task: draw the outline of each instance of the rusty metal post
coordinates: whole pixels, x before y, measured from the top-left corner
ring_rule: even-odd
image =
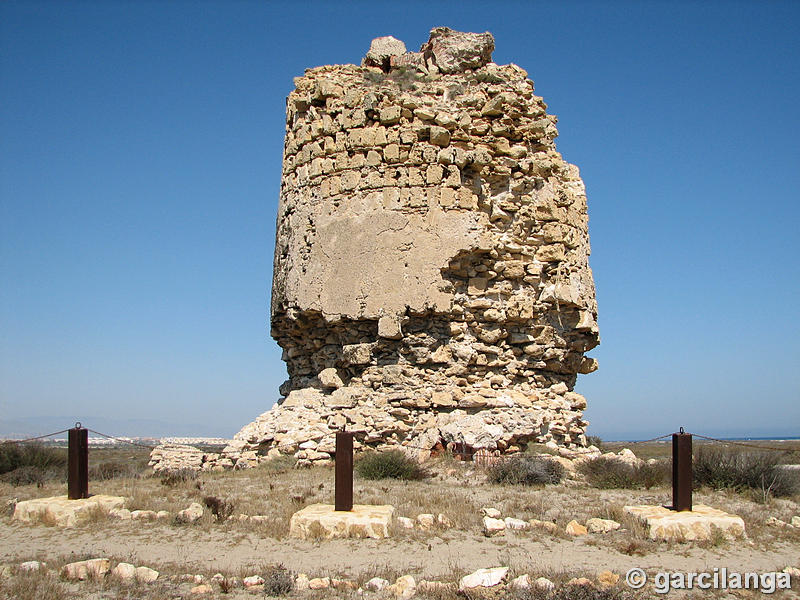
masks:
[[[68,499],[80,499],[89,497],[88,490],[88,430],[82,427],[80,423],[76,423],[76,426],[68,431]]]
[[[351,511],[353,506],[353,432],[336,432],[336,438],[335,461],[335,511]]]
[[[686,434],[681,426],[679,433],[672,435],[673,452],[672,475],[673,497],[673,511],[692,511],[692,490],[693,480],[692,457],[692,434]]]

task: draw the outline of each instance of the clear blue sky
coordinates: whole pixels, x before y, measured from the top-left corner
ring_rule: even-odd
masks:
[[[304,68],[331,63],[358,63],[374,37],[392,34],[416,50],[434,25],[495,34],[495,61],[523,66],[559,121],[558,148],[567,160],[580,166],[587,187],[602,344],[590,354],[600,360],[600,371],[580,378],[577,390],[588,396],[590,431],[608,438],[648,437],[678,428],[728,435],[800,435],[800,109],[800,3],[570,2],[471,3],[11,2],[0,7],[0,422],[34,417],[79,418],[124,429],[132,419],[159,420],[179,433],[230,435],[274,403],[286,374],[278,346],[268,336],[268,303],[283,138],[285,97]]]

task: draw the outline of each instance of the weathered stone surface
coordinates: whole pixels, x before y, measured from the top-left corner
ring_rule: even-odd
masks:
[[[503,534],[506,528],[506,524],[503,520],[489,517],[483,517],[483,531],[486,536],[493,536]]]
[[[91,577],[96,579],[105,576],[110,570],[110,560],[106,558],[96,558],[87,560],[70,563],[63,566],[61,570],[61,576],[70,580],[85,580]]]
[[[369,50],[364,59],[363,64],[367,66],[377,66],[388,70],[391,58],[402,55],[406,52],[406,46],[402,41],[397,39],[392,36],[384,36],[372,40]]]
[[[589,533],[607,533],[619,529],[622,525],[614,520],[595,518],[589,518],[586,523],[586,527]]]
[[[397,578],[394,584],[390,585],[388,589],[395,597],[406,599],[413,597],[416,593],[417,584],[413,576],[407,575]]]
[[[585,354],[599,343],[594,285],[588,259],[590,253],[585,189],[577,168],[564,161],[555,146],[556,122],[520,66],[491,64],[492,34],[462,33],[436,27],[420,53],[401,53],[401,43],[385,38],[374,41],[369,60],[390,72],[352,65],[325,66],[307,70],[288,97],[271,308],[271,333],[283,350],[289,376],[277,405],[243,428],[220,456],[192,455],[201,468],[249,468],[280,454],[293,454],[301,465],[332,460],[335,431],[345,428],[355,433],[359,448],[405,447],[419,460],[446,449],[472,454],[482,449],[487,459],[530,444],[552,442],[561,448],[578,449],[585,447],[585,398],[573,392],[578,372],[588,371]],[[401,68],[404,61],[420,68]]]
[[[70,500],[67,496],[50,497],[21,501],[16,504],[12,518],[23,523],[40,523],[62,527],[72,527],[86,522],[99,512],[104,513],[109,513],[113,510],[123,508],[125,499],[121,497],[102,495],[95,495],[85,499]]]
[[[587,528],[579,523],[575,520],[571,520],[567,525],[565,529],[566,533],[573,536],[582,536],[588,534]]]
[[[158,571],[144,566],[140,566],[135,568],[135,577],[137,581],[144,583],[151,583],[157,580],[160,575]]]
[[[429,41],[421,47],[421,51],[426,58],[431,58],[440,71],[447,74],[457,73],[469,69],[477,69],[484,66],[491,61],[491,55],[494,49],[494,37],[488,32],[482,34],[458,32],[446,27],[438,27],[431,30]]]
[[[180,522],[189,523],[193,523],[202,518],[204,511],[203,506],[196,502],[192,502],[189,507],[178,512],[176,519]]]
[[[301,539],[362,538],[385,538],[391,536],[391,529],[394,512],[394,507],[387,505],[354,505],[352,511],[335,511],[334,506],[325,504],[312,504],[297,512],[290,518],[290,536]]]
[[[136,576],[136,568],[133,564],[122,562],[116,565],[111,571],[111,575],[118,578],[122,580],[133,580]]]
[[[461,578],[459,582],[459,590],[462,591],[479,587],[493,587],[503,582],[507,578],[509,567],[494,567],[496,568],[480,569],[472,573]]]
[[[701,504],[693,504],[693,511],[684,511],[678,512],[662,506],[643,505],[629,506],[624,506],[624,512],[638,518],[647,527],[649,537],[654,540],[683,541],[706,540],[711,539],[714,527],[730,538],[737,538],[745,536],[745,524],[741,517]]]

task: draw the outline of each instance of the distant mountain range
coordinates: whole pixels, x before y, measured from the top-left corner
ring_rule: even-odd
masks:
[[[161,438],[162,437],[214,437],[231,438],[238,428],[234,426],[229,428],[217,423],[173,423],[151,419],[125,419],[85,416],[26,417],[13,419],[0,418],[0,438],[24,438],[42,435],[70,428],[79,420],[84,427],[112,436]]]

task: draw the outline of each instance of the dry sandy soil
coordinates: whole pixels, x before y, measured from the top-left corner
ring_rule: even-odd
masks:
[[[421,513],[444,513],[455,526],[428,531],[400,530],[389,540],[302,541],[288,538],[288,520],[293,512],[312,502],[333,502],[333,470],[324,466],[299,471],[284,463],[245,471],[201,474],[199,478],[168,486],[152,475],[91,482],[90,492],[126,496],[129,509],[167,510],[172,514],[209,495],[234,503],[234,517],[221,523],[208,514],[195,524],[179,524],[173,521],[123,521],[101,515],[86,525],[69,529],[22,525],[11,520],[9,508],[0,520],[0,564],[15,565],[28,560],[41,560],[55,566],[74,560],[101,556],[155,568],[165,576],[185,573],[242,577],[258,573],[274,563],[315,578],[327,576],[362,582],[376,575],[391,580],[407,573],[418,579],[450,581],[482,567],[511,566],[512,575],[546,576],[558,582],[575,576],[592,578],[605,569],[624,575],[633,566],[649,571],[711,571],[716,567],[732,570],[765,572],[800,566],[800,529],[774,527],[765,523],[770,516],[787,521],[800,513],[800,498],[776,499],[764,505],[745,493],[700,491],[695,500],[740,515],[745,521],[749,539],[732,543],[723,539],[700,543],[659,543],[648,540],[639,526],[624,516],[621,509],[625,504],[669,504],[671,490],[664,486],[647,490],[599,490],[574,481],[538,488],[489,484],[484,473],[469,465],[441,459],[432,466],[433,477],[418,482],[355,480],[356,503],[395,505],[397,515],[414,518]],[[40,578],[41,588],[34,597],[162,598],[190,597],[190,585],[128,589],[95,584],[65,584]],[[483,537],[480,509],[485,506],[497,507],[504,516],[553,521],[559,526],[556,534],[540,530],[516,532],[493,538]],[[0,506],[20,500],[66,493],[63,482],[15,487],[0,483]],[[590,517],[612,518],[623,523],[619,531],[573,538],[562,532],[572,518],[584,523]],[[0,597],[25,597],[6,580],[0,579]],[[147,455],[130,452],[113,456],[140,466]],[[264,523],[239,522],[235,516],[241,513],[271,517]],[[794,591],[775,594],[778,598],[795,598],[800,586],[793,581]],[[332,590],[327,594],[354,594]],[[104,459],[94,452],[93,461]],[[49,585],[61,586],[49,593]]]

